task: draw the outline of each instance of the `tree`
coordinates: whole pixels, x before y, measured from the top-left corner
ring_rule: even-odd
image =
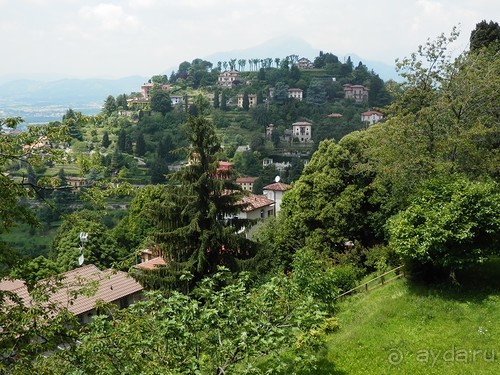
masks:
[[[245,111],[248,111],[249,109],[249,97],[248,92],[245,92],[243,95],[242,106]]]
[[[135,152],[136,155],[139,156],[143,156],[146,152],[146,143],[143,132],[139,132],[136,139]]]
[[[223,90],[221,95],[221,99],[220,108],[222,111],[226,111],[227,109],[227,94],[225,90]]]
[[[220,106],[219,95],[220,95],[218,90],[216,89],[214,93],[214,100],[213,104],[214,108],[219,108]]]
[[[62,119],[64,124],[68,127],[68,134],[72,139],[76,139],[82,142],[83,136],[81,129],[82,123],[81,118],[82,120],[82,115],[80,112],[76,112],[70,108],[65,114]]]
[[[110,139],[109,138],[109,134],[106,130],[103,134],[101,145],[102,147],[107,148],[108,148],[111,143]]]
[[[67,141],[67,127],[57,122],[42,126],[29,126],[27,130],[14,137],[0,131],[0,143],[1,147],[0,158],[0,169],[21,161],[34,167],[40,166],[47,162],[60,161],[63,156],[63,152],[56,148],[51,148],[50,143],[56,144],[58,142]],[[33,185],[24,180],[13,179],[3,173],[0,173],[0,220],[0,235],[18,223],[26,223],[30,225],[37,225],[38,221],[35,214],[27,205],[23,204],[22,198],[35,197],[44,186]],[[14,251],[4,241],[0,240],[0,276],[5,275],[17,258]],[[23,120],[18,117],[12,118],[0,119],[0,128],[15,129]],[[50,141],[39,143],[40,139]]]
[[[365,146],[364,140],[356,134],[351,134],[337,143],[333,140],[326,140],[321,143],[292,189],[285,194],[282,201],[280,215],[282,219],[275,234],[275,246],[274,250],[285,267],[290,265],[292,255],[299,249],[307,246],[320,254],[334,258],[345,251],[344,242],[350,240],[367,241],[367,213],[370,176],[352,167],[358,164],[361,158],[360,152]]]
[[[127,135],[124,129],[121,129],[118,134],[118,137],[116,147],[117,145],[116,149],[120,152],[125,152],[126,147],[126,143]]]
[[[147,293],[147,300],[133,304],[129,308],[118,311],[112,306],[105,306],[114,311],[113,315],[96,317],[80,337],[80,343],[71,350],[57,352],[45,359],[40,358],[36,364],[33,373],[43,373],[64,374],[77,372],[103,374],[141,373],[146,374],[160,373],[168,375],[189,374],[252,374],[309,371],[318,360],[317,353],[325,342],[326,334],[334,331],[339,326],[335,318],[329,318],[312,297],[303,293],[293,279],[284,277],[274,278],[262,286],[252,288],[249,275],[245,273],[234,281],[226,269],[221,269],[213,277],[204,279],[190,295],[173,292],[166,296],[159,291]]]
[[[482,262],[492,254],[499,255],[500,234],[498,230],[500,223],[500,186],[495,182],[490,180],[482,182],[478,181],[473,182],[462,176],[447,176],[433,179],[425,182],[415,195],[408,208],[391,219],[388,226],[390,238],[390,244],[416,271],[426,269],[435,275],[436,270],[446,270],[449,274],[453,275],[455,271]]]
[[[232,171],[218,171],[218,155],[223,152],[212,123],[201,115],[189,118],[186,129],[190,145],[184,152],[190,162],[186,167],[171,175],[175,185],[171,202],[167,202],[155,212],[159,228],[154,240],[162,246],[168,265],[166,272],[177,278],[183,271],[191,271],[197,280],[203,275],[214,272],[217,266],[223,264],[235,269],[239,258],[251,258],[254,254],[253,244],[243,236],[235,233],[251,223],[243,220],[231,220],[242,208],[241,203],[237,203],[241,196],[240,187],[228,178]]]
[[[103,108],[103,111],[106,116],[111,116],[118,108],[116,101],[116,99],[111,95],[109,95],[105,101]]]
[[[483,47],[486,47],[492,43],[496,42],[497,44],[496,50],[500,49],[499,48],[500,36],[500,27],[498,23],[491,21],[488,23],[484,20],[476,24],[476,28],[471,32],[470,39],[470,47],[471,51],[475,51]]]
[[[310,84],[307,90],[306,102],[311,105],[317,107],[324,106],[322,105],[326,104],[327,98],[326,90],[322,81],[317,79],[313,79]]]
[[[127,95],[125,94],[121,94],[116,97],[116,104],[118,109],[127,110],[128,108]]]
[[[170,112],[172,108],[172,104],[170,96],[168,92],[158,87],[153,87],[150,92],[150,106],[152,111],[159,112],[164,115],[169,112]]]
[[[78,265],[78,258],[80,254],[79,245],[80,247],[79,232],[88,232],[88,240],[85,244],[83,251],[85,260],[85,264],[93,264],[102,268],[109,268],[115,262],[122,260],[128,254],[119,249],[114,238],[109,233],[107,228],[102,222],[102,213],[85,210],[81,210],[73,213],[65,217],[62,224],[58,229],[50,250],[49,258],[54,261],[63,272],[76,268]]]

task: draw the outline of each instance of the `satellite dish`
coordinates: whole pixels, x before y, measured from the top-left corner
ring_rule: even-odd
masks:
[[[79,266],[83,265],[84,261],[84,256],[85,255],[81,254],[78,259],[78,264]]]
[[[276,184],[277,183],[280,181],[280,177],[281,176],[277,175],[274,180],[275,180]]]

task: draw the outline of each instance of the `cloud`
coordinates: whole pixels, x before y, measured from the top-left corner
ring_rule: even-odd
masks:
[[[140,21],[134,16],[126,14],[121,6],[110,4],[101,3],[93,7],[89,6],[85,6],[79,10],[79,14],[85,22],[94,22],[98,24],[100,29],[108,31],[123,30],[134,30],[140,27]]]

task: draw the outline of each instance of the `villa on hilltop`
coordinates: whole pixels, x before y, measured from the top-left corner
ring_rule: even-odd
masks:
[[[356,102],[358,103],[363,102],[368,100],[369,90],[368,88],[362,85],[343,84],[344,95],[345,99],[352,99]]]

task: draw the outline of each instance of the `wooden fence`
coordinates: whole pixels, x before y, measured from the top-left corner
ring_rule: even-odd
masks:
[[[366,282],[337,296],[336,299],[344,297],[353,293],[357,291],[365,291],[367,292],[389,283],[404,276],[404,271],[403,264],[382,274]]]

